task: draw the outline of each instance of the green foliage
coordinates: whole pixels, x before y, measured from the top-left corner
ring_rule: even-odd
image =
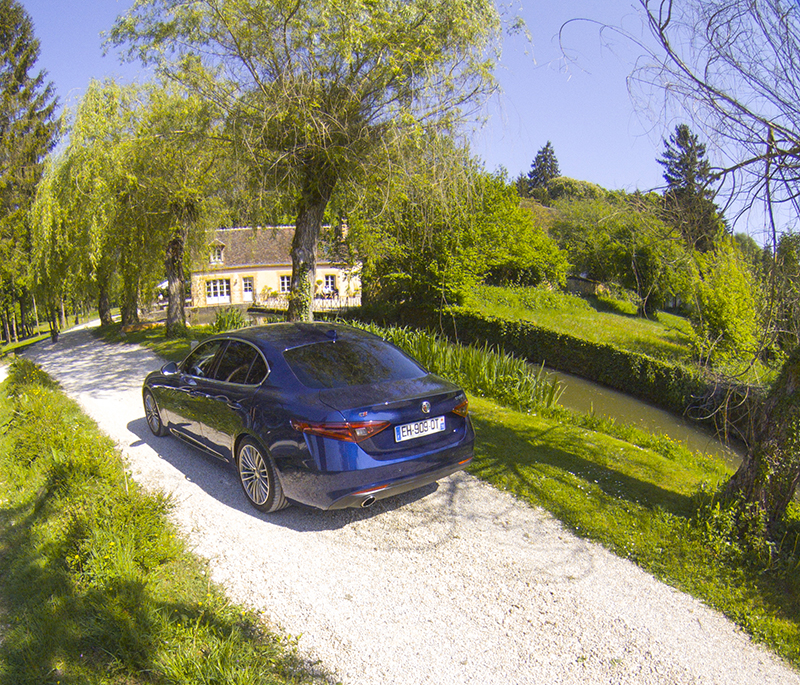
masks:
[[[667,183],[664,199],[667,220],[680,231],[688,245],[703,252],[711,250],[716,241],[724,232],[724,224],[717,208],[713,202],[712,179],[709,161],[705,158],[706,148],[691,131],[687,124],[680,124],[664,143],[665,149],[664,154],[658,161],[664,168],[664,178]]]
[[[523,411],[529,411],[552,407],[561,393],[560,385],[556,380],[548,379],[541,368],[537,370],[525,361],[486,344],[477,346],[458,345],[425,331],[403,327],[382,327],[361,324],[363,328],[390,341],[421,362],[428,370],[452,381],[471,393],[491,398],[504,405]]]
[[[24,357],[14,356],[11,361],[8,368],[8,375],[5,382],[4,388],[6,393],[9,397],[16,398],[20,396],[30,386],[37,385],[46,388],[55,388],[59,385],[48,376],[40,367]]]
[[[308,286],[290,299],[288,317],[295,319],[309,318],[317,246],[326,210],[336,195],[371,186],[400,170],[393,157],[406,141],[418,142],[424,132],[453,130],[473,109],[473,104],[494,89],[492,49],[499,38],[499,12],[490,0],[389,1],[378,3],[368,0],[339,3],[228,0],[221,5],[163,0],[138,0],[113,28],[110,41],[127,48],[129,57],[157,66],[160,71],[220,107],[232,153],[258,188],[266,188],[286,211],[296,212],[292,289]]]
[[[475,162],[445,140],[433,141],[422,150],[404,177],[398,177],[390,187],[387,196],[378,195],[360,212],[349,215],[353,238],[364,263],[362,279],[366,300],[412,304],[434,309],[444,303],[460,301],[468,290],[482,280],[536,284],[543,282],[563,283],[567,266],[566,258],[538,224],[533,213],[521,207],[515,188],[503,175],[492,175],[479,171]],[[430,169],[445,166],[452,179],[445,184]]]
[[[545,188],[539,190],[535,196],[537,200],[549,206],[560,200],[600,200],[605,199],[610,195],[609,191],[595,184],[589,182],[576,180],[568,177],[557,177],[550,180]]]
[[[313,681],[286,638],[266,632],[256,616],[230,604],[212,581],[204,564],[191,557],[167,517],[171,504],[163,495],[149,496],[128,478],[116,448],[79,409],[27,362],[15,362],[10,371],[11,385],[17,390],[8,415],[0,401],[5,429],[0,444],[0,602],[3,608],[3,635],[0,644],[0,682],[17,685],[64,682],[90,684],[147,682],[163,684],[272,682],[293,683]]]
[[[15,0],[0,0],[0,315],[3,321],[5,338],[11,341],[8,316],[10,308],[19,302],[23,308],[31,306],[31,222],[29,214],[36,187],[42,176],[45,157],[56,143],[60,127],[55,114],[57,102],[53,85],[45,80],[46,73],[35,68],[41,50],[31,20],[23,5]]]
[[[37,196],[35,207],[35,257],[40,299],[50,304],[67,296],[80,299],[98,298],[102,323],[110,324],[109,301],[118,296],[124,324],[137,320],[140,296],[148,303],[163,276],[166,262],[170,286],[168,329],[184,326],[183,248],[202,245],[206,222],[212,221],[216,204],[209,199],[214,181],[214,150],[205,137],[213,123],[213,110],[198,98],[157,86],[120,86],[112,82],[93,82],[75,112],[69,144],[60,156],[53,159]]]
[[[225,307],[217,310],[214,322],[210,325],[209,330],[212,333],[218,333],[243,328],[251,324],[245,316],[241,308],[235,307]]]
[[[719,364],[729,360],[754,358],[756,354],[760,327],[756,300],[758,287],[750,271],[732,241],[719,241],[714,251],[696,257],[700,278],[695,284],[694,300],[696,304],[691,316],[697,337],[696,345],[698,357],[703,361]]]
[[[781,234],[774,257],[774,262],[767,265],[765,271],[774,273],[776,319],[775,328],[777,332],[779,345],[785,353],[790,353],[793,348],[800,344],[800,233],[789,232]]]
[[[659,210],[648,197],[635,194],[613,196],[597,199],[563,199],[554,204],[557,214],[551,233],[567,253],[575,271],[597,281],[618,284],[637,293],[643,313],[651,315],[671,297],[685,294],[691,280],[689,256],[681,241],[677,239],[672,229],[659,219]]]

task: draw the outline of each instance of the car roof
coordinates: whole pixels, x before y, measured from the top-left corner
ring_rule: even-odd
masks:
[[[380,338],[370,333],[347,325],[322,322],[306,323],[296,323],[277,323],[251,327],[228,332],[215,337],[242,339],[251,342],[264,349],[277,349],[281,351],[313,343],[335,340],[375,340]]]

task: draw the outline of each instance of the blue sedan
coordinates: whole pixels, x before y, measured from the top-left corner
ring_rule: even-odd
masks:
[[[212,337],[197,346],[181,364],[172,362],[146,377],[143,388],[144,409],[150,430],[159,437],[168,433],[235,465],[243,491],[252,505],[263,512],[273,512],[295,502],[323,509],[370,506],[375,501],[429,484],[465,467],[472,459],[474,438],[465,394],[459,387],[426,371],[420,364],[393,345],[374,335],[345,325],[287,323],[255,327]]]

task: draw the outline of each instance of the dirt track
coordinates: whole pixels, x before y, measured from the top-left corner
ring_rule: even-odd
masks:
[[[149,488],[170,491],[176,504],[174,516],[198,553],[211,561],[214,579],[226,587],[232,599],[258,609],[270,622],[299,637],[300,649],[347,684],[418,684],[635,683],[748,685],[800,684],[800,675],[766,651],[754,645],[725,618],[695,600],[660,583],[630,563],[568,533],[545,512],[531,508],[463,473],[367,510],[320,512],[296,507],[271,515],[261,515],[246,504],[233,470],[171,438],[154,438],[148,431],[140,402],[143,375],[161,364],[151,353],[133,346],[101,344],[85,331],[74,331],[33,347],[27,355],[44,366],[120,446],[136,479]]]

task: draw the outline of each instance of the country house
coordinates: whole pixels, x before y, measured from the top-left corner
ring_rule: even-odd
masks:
[[[207,258],[196,261],[191,276],[192,305],[197,308],[221,305],[260,305],[272,308],[285,308],[291,283],[292,265],[290,253],[294,229],[293,225],[257,228],[234,228],[218,229],[211,243]],[[321,244],[317,260],[315,309],[357,305],[360,301],[360,280],[358,268],[347,268],[333,261],[326,245]]]

